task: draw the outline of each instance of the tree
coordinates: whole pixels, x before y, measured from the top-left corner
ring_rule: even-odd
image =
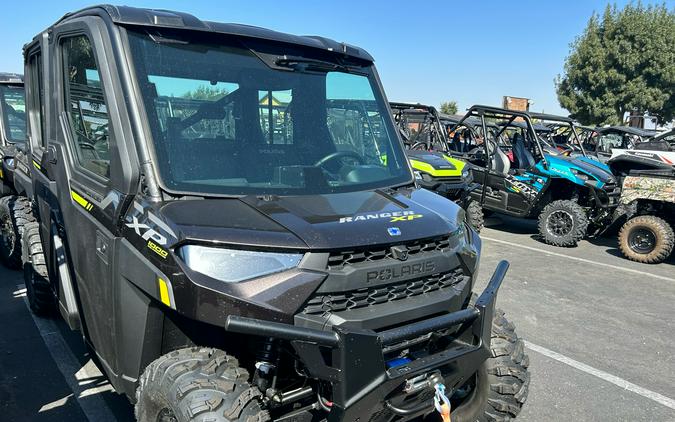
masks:
[[[571,112],[571,116],[583,123],[617,124],[622,122],[625,112],[635,110],[659,115],[664,120],[671,120],[675,114],[675,39],[675,9],[669,10],[665,5],[655,6],[644,6],[638,2],[619,10],[615,5],[607,7],[602,17],[594,13],[582,34],[570,45],[570,53],[565,62],[563,76],[558,75],[555,82],[560,105]]]
[[[456,114],[458,109],[458,107],[456,101],[447,101],[449,102],[445,102],[441,103],[440,108],[440,112],[446,114]]]
[[[228,88],[221,88],[203,85],[200,85],[193,91],[188,92],[182,96],[187,99],[206,100],[215,101],[229,94]]]

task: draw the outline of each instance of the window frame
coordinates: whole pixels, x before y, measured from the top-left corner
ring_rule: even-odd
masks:
[[[57,74],[55,76],[61,86],[58,86],[59,100],[57,105],[60,117],[64,114],[67,125],[66,129],[68,132],[65,143],[67,148],[71,167],[76,172],[105,186],[109,184],[111,180],[111,174],[113,161],[112,156],[114,152],[114,127],[110,113],[110,106],[103,80],[104,80],[97,51],[95,47],[95,41],[90,33],[79,29],[78,31],[66,32],[59,34],[56,44],[57,55],[55,53]],[[76,141],[74,131],[74,126],[71,118],[70,91],[70,82],[67,77],[64,41],[82,36],[85,37],[89,43],[95,63],[100,82],[101,93],[108,118],[108,150],[109,154],[108,167],[108,176],[103,176],[85,167],[81,162],[74,144]]]

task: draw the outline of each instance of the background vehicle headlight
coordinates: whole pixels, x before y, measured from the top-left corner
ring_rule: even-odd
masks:
[[[584,181],[590,180],[588,175],[573,168],[571,168],[571,173],[575,175],[578,178]]]
[[[179,254],[190,269],[210,277],[229,283],[234,283],[283,271],[296,267],[302,258],[304,254],[263,252],[208,247],[196,245],[187,245],[179,249]]]

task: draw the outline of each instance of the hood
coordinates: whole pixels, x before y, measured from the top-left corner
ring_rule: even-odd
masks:
[[[605,170],[598,166],[584,161],[576,157],[554,156],[547,156],[546,159],[551,167],[565,168],[569,169],[573,168],[588,174],[600,181],[604,183],[610,183],[614,181],[614,178],[610,171]]]
[[[597,167],[598,168],[603,171],[607,172],[611,172],[611,170],[609,166],[605,163],[603,163],[595,159],[589,157],[585,157],[582,155],[578,155],[580,156],[575,156],[574,159],[578,160],[586,164]]]
[[[415,170],[425,172],[430,174],[433,176],[461,176],[461,173],[467,163],[438,152],[410,150],[408,150],[406,153],[411,163],[411,165]]]
[[[389,244],[446,235],[456,230],[464,219],[463,212],[456,204],[434,193],[421,189],[402,189],[397,193],[389,194],[379,191],[366,191],[325,195],[291,196],[264,198],[249,196],[237,199],[214,199],[173,201],[160,206],[157,210],[168,224],[174,228],[179,241],[209,242],[283,248],[318,250],[346,249],[368,245]]]

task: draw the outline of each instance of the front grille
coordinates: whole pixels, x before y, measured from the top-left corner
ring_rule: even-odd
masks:
[[[389,259],[393,259],[390,246],[379,246],[379,247],[356,249],[345,251],[334,252],[329,255],[328,266],[328,270],[340,270],[346,266],[364,262],[368,262]],[[445,237],[419,240],[401,244],[407,247],[409,257],[420,253],[438,251],[444,251],[450,247],[450,242],[449,237]]]
[[[430,182],[454,183],[459,183],[463,181],[463,178],[460,176],[432,176],[427,174],[423,174],[423,180]]]
[[[361,308],[395,301],[446,289],[457,284],[466,278],[460,268],[446,273],[435,275],[416,280],[376,287],[360,289],[348,292],[316,295],[309,300],[302,312],[311,315],[329,313]]]

